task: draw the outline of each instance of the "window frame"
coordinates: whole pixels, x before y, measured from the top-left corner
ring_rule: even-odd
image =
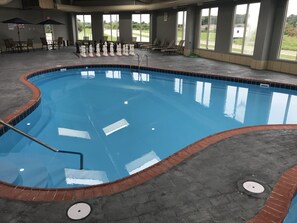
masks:
[[[201,49],[210,50],[214,51],[215,49],[216,44],[216,40],[214,41],[214,45],[213,49],[211,48],[209,48],[210,30],[211,21],[211,17],[212,9],[217,9],[217,13],[216,18],[218,18],[218,15],[219,7],[208,7],[210,8],[205,8],[201,9],[200,20],[200,27],[199,31],[200,29],[199,38],[199,45],[198,43],[199,47],[197,48]],[[207,29],[206,44],[205,48],[203,47],[201,47],[201,35],[202,31],[201,33],[202,21],[202,10],[203,10],[206,9],[208,10],[208,17],[207,15],[208,20]],[[216,25],[217,27],[217,23],[216,21]]]
[[[177,12],[177,15],[176,20],[177,18],[176,25],[176,38],[175,40],[176,44],[179,44],[180,40],[185,40],[186,34],[187,18],[187,11],[185,10],[181,10]],[[181,39],[178,39],[178,34],[179,18],[179,13],[182,12],[182,35]]]
[[[282,29],[280,42],[279,44],[277,56],[277,60],[280,60],[293,62],[297,62],[297,50],[293,50],[295,53],[295,59],[293,59],[281,58],[282,47],[283,43],[284,35],[286,27],[287,20],[288,16],[289,7],[290,3],[291,0],[288,0],[286,4],[286,8],[285,15],[283,19]],[[297,16],[297,13],[296,14]],[[297,27],[296,28],[297,30]]]
[[[78,18],[77,20],[77,16],[82,16],[83,20],[84,21],[81,21],[83,25],[83,37],[89,37],[89,40],[93,40],[93,35],[92,31],[90,36],[86,36],[85,25],[86,21],[85,23],[85,16],[90,16],[91,20],[91,32],[92,30],[92,18],[91,14],[76,14],[75,18],[76,20],[75,19],[76,23],[76,32],[77,38],[78,40],[82,40],[84,39],[79,39],[78,25],[77,22]]]
[[[119,20],[120,22],[119,18],[119,14],[104,14],[102,15],[103,31],[103,36],[105,36],[104,29],[104,16],[109,16],[110,22],[109,21],[110,27],[110,35],[111,39],[110,40],[108,39],[105,41],[112,41],[110,42],[114,41],[113,39],[113,37],[117,38],[116,39],[115,41],[118,41],[120,37],[120,29],[119,25],[120,27]],[[112,34],[113,32],[112,23],[113,19],[112,21],[112,16],[116,16],[118,25],[118,27],[116,34],[116,36],[113,36]]]
[[[139,15],[140,27],[140,41],[136,41],[139,42],[148,42],[146,43],[150,42],[151,34],[151,14],[149,13],[132,13],[131,16],[131,26],[132,38],[136,36],[133,36],[133,15],[136,16],[134,15]],[[148,35],[149,33],[148,41],[143,41],[142,38],[143,38],[142,35],[142,30],[143,32],[142,25],[142,20],[143,22],[142,17],[144,15],[149,15],[149,31]]]
[[[261,2],[254,2],[250,3],[236,4],[233,16],[232,34],[231,39],[231,44],[229,52],[232,53],[240,55],[253,56],[254,52],[257,35],[257,32],[256,34],[254,44],[253,53],[251,54],[243,52],[245,51],[245,45],[247,37],[246,35],[249,22],[249,18],[250,19],[248,15],[249,15],[250,9],[251,4],[259,4],[259,8],[257,22],[257,26],[256,30],[257,30],[259,22],[259,18],[261,6]],[[234,53],[233,48],[234,32],[235,28],[236,14],[236,10],[239,5],[246,5],[245,18],[243,34],[241,48],[240,52],[235,52]]]

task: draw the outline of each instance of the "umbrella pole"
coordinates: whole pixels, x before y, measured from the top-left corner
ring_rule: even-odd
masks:
[[[18,35],[19,45],[19,51],[22,51],[22,47],[20,38],[19,25],[18,23],[17,26]]]

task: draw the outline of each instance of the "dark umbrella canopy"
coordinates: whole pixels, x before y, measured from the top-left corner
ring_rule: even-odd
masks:
[[[55,20],[51,19],[46,19],[48,20],[45,20],[41,22],[37,23],[40,25],[63,25],[63,23],[61,23]]]
[[[32,24],[32,23],[17,17],[15,18],[13,18],[8,20],[2,21],[2,23],[6,23],[17,24]]]
[[[32,24],[32,23],[17,17],[7,20],[1,22],[3,23],[18,24]],[[22,47],[20,37],[19,25],[18,27],[17,25],[18,37],[18,38],[20,50],[23,50],[21,49]]]

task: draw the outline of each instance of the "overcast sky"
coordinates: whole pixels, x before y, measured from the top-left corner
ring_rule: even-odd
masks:
[[[290,16],[292,14],[297,15],[297,0],[290,0],[289,3],[287,16]]]

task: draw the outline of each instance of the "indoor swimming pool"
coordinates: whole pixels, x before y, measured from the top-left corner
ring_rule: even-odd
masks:
[[[101,184],[111,182],[129,176],[157,163],[189,145],[208,136],[223,131],[248,126],[275,124],[289,124],[297,123],[297,91],[284,88],[277,88],[265,83],[246,83],[228,80],[178,74],[146,69],[142,70],[119,67],[86,67],[82,68],[65,68],[36,75],[28,79],[41,90],[41,102],[32,113],[19,122],[16,127],[57,149],[75,153],[56,153],[11,130],[9,130],[0,137],[0,180],[12,184],[40,188],[68,188]]]

